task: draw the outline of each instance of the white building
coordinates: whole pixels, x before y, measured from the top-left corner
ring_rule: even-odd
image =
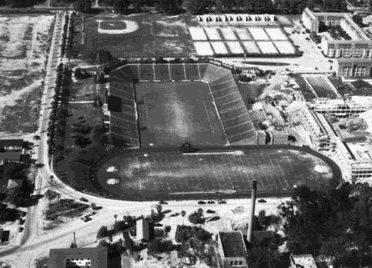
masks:
[[[313,109],[315,112],[322,113],[329,113],[338,116],[344,116],[362,113],[372,108],[372,98],[370,97],[352,96],[350,100],[336,99],[318,99],[311,103],[309,103],[309,107]]]
[[[139,219],[141,220],[137,220],[136,225],[136,239],[139,240],[150,240],[150,227],[149,222],[145,219]]]

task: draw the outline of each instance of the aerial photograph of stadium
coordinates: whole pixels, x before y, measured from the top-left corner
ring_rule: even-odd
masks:
[[[372,267],[371,207],[372,194],[372,0],[265,0],[261,1],[187,0],[0,0],[0,268],[7,268],[260,268]]]

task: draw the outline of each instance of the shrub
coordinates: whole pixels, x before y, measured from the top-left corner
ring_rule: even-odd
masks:
[[[101,226],[97,233],[97,238],[103,238],[108,236],[109,234],[109,232],[106,226]]]
[[[200,210],[196,211],[189,215],[189,221],[194,224],[203,224],[205,223],[205,219],[203,214],[203,210],[202,209],[198,209]]]
[[[115,232],[119,232],[124,230],[128,228],[128,224],[125,223],[125,221],[116,221],[114,225],[114,230]]]

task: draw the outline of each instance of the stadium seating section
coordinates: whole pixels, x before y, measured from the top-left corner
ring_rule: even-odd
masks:
[[[249,114],[241,96],[235,80],[230,70],[211,64],[206,64],[179,63],[175,64],[129,64],[112,71],[110,77],[110,94],[116,95],[122,98],[122,114],[111,113],[111,130],[113,134],[119,136],[123,139],[129,141],[136,146],[139,146],[138,124],[135,103],[135,97],[133,85],[133,81],[137,80],[142,81],[167,81],[174,80],[178,81],[183,80],[201,80],[209,84],[220,117],[224,126],[225,131],[230,144],[253,144],[256,140],[256,132]]]

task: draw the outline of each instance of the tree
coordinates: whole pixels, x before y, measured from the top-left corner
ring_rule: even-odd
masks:
[[[183,216],[183,226],[184,224],[184,216],[186,215],[186,211],[182,210],[181,213],[182,218]]]
[[[77,0],[75,3],[75,9],[80,12],[86,12],[90,10],[91,8],[92,3],[91,0]]]
[[[109,232],[106,226],[101,226],[97,233],[97,238],[101,238],[106,237],[109,235]]]
[[[133,250],[134,244],[133,240],[129,237],[127,237],[126,239],[125,237],[124,244],[125,248],[130,251]]]
[[[352,18],[355,23],[360,27],[364,26],[363,25],[363,19],[360,15],[356,14],[357,15],[353,15]]]
[[[159,0],[158,5],[158,9],[161,11],[171,15],[174,14],[178,13],[182,8],[182,0]]]
[[[152,255],[158,253],[163,253],[171,251],[173,249],[173,245],[171,240],[167,240],[163,241],[160,239],[154,239],[147,244],[148,254]]]
[[[72,242],[70,245],[70,248],[77,248],[78,247],[77,244],[76,244]]]
[[[189,221],[194,224],[203,224],[205,223],[205,219],[203,215],[203,211],[202,209],[198,209],[198,211],[196,211],[189,215]]]
[[[185,0],[184,5],[185,9],[190,13],[194,15],[203,13],[206,8],[206,1],[200,0]]]
[[[122,13],[123,13],[127,12],[130,4],[130,1],[128,0],[114,0],[113,3],[113,7],[115,12]]]
[[[167,236],[168,234],[171,230],[171,226],[165,226],[164,230],[166,234]]]
[[[126,221],[116,221],[114,225],[114,228],[113,228],[115,232],[119,232],[124,230],[128,228],[128,225],[124,222]]]

